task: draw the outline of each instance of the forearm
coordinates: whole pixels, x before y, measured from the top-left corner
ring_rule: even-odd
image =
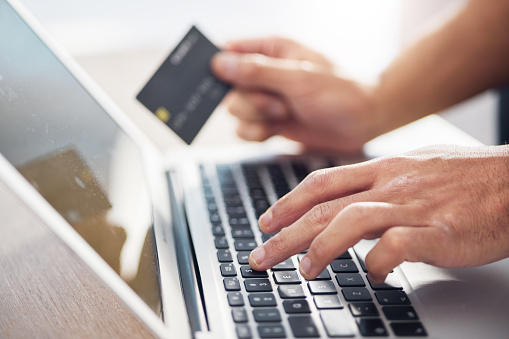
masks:
[[[499,86],[509,81],[509,0],[473,0],[453,19],[437,31],[423,39],[400,55],[382,75],[378,85],[374,91],[374,100],[381,133],[388,131],[429,114],[439,111],[464,100],[489,88]]]

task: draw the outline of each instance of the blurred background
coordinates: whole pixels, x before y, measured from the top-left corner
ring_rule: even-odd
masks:
[[[182,142],[135,100],[135,96],[177,43],[192,25],[196,25],[217,45],[232,39],[277,35],[293,38],[317,49],[336,62],[345,73],[364,82],[374,79],[402,49],[461,9],[467,0],[314,0],[281,0],[277,1],[217,0],[212,1],[196,0],[181,1],[171,0],[45,0],[20,0],[67,51],[76,59],[90,75],[137,124],[148,133],[156,145],[163,149]],[[441,113],[443,117],[488,145],[496,142],[496,95],[490,91]],[[223,144],[238,140],[235,135],[235,120],[222,110],[217,111],[196,140],[196,144]]]

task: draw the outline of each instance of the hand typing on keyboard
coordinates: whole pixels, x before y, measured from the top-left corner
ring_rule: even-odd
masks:
[[[372,283],[381,283],[392,269],[404,261],[423,262],[442,267],[465,267],[486,264],[509,256],[509,217],[507,210],[509,199],[508,182],[507,147],[497,146],[472,148],[452,146],[442,146],[414,151],[395,157],[380,158],[358,164],[316,171],[310,175],[291,192],[274,204],[259,218],[260,228],[265,233],[280,232],[254,250],[250,256],[250,265],[257,270],[265,270],[293,255],[309,248],[308,253],[300,259],[300,272],[308,281],[317,277],[332,260],[362,239],[381,238],[378,243],[367,256],[365,260]]]

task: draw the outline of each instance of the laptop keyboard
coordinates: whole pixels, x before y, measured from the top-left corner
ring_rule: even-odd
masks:
[[[288,259],[267,271],[255,271],[249,266],[248,259],[251,250],[274,235],[260,232],[256,221],[274,201],[287,193],[310,173],[305,163],[296,161],[283,163],[229,164],[219,165],[212,169],[201,167],[202,183],[217,251],[218,269],[221,275],[227,302],[230,307],[232,320],[235,324],[236,334],[239,339],[260,338],[290,338],[398,336],[428,336],[425,329],[395,273],[390,273],[384,284],[374,285],[368,280],[363,255],[353,248],[338,257],[315,280],[307,281],[298,273],[298,263],[303,253]]]

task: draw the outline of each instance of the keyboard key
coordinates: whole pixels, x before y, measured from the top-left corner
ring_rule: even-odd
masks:
[[[233,259],[231,253],[228,249],[222,249],[217,251],[217,257],[219,262],[224,263],[229,262],[233,262]]]
[[[223,279],[223,283],[226,291],[240,291],[240,284],[239,280],[235,277],[228,277]]]
[[[252,307],[266,307],[275,306],[277,305],[275,296],[271,293],[255,293],[257,294],[252,294],[248,295],[249,302]]]
[[[353,260],[342,260],[336,259],[330,265],[334,273],[357,273],[358,269],[356,265]]]
[[[264,243],[274,236],[275,235],[278,233],[263,233],[262,231],[262,242]]]
[[[388,336],[388,333],[381,319],[377,318],[357,318],[357,323],[359,330],[363,336]]]
[[[325,269],[313,280],[331,280],[331,277],[327,269]]]
[[[240,240],[235,240],[234,242],[234,246],[236,251],[251,251],[257,247],[257,244],[255,240],[253,239],[244,239]]]
[[[209,216],[210,222],[215,225],[216,224],[221,223],[221,219],[218,213],[216,212],[211,212]]]
[[[347,250],[346,252],[337,257],[336,259],[352,259],[352,258],[349,252]]]
[[[244,300],[242,294],[239,292],[231,292],[227,294],[227,296],[228,302],[230,306],[244,306]]]
[[[229,245],[227,239],[224,237],[216,237],[215,240],[215,245],[216,249],[228,249],[229,247]]]
[[[280,322],[281,320],[281,316],[279,310],[276,308],[267,308],[263,309],[257,309],[253,310],[253,315],[256,322]]]
[[[249,220],[246,215],[245,217],[233,218],[234,217],[229,218],[229,223],[231,227],[235,227],[250,226],[250,224]]]
[[[404,322],[402,323],[391,323],[391,327],[394,332],[397,336],[427,336],[427,333],[423,326],[420,322]]]
[[[223,236],[225,235],[224,228],[220,225],[216,225],[212,227],[212,232],[214,236]]]
[[[259,325],[258,328],[258,332],[261,338],[286,338],[286,334],[283,326],[281,325]]]
[[[254,234],[251,228],[243,227],[239,227],[232,229],[232,237],[235,238],[254,238]]]
[[[352,315],[356,317],[363,316],[376,316],[380,315],[374,303],[370,302],[366,302],[364,303],[353,303],[349,304],[350,312],[351,310]]]
[[[228,263],[226,264],[221,264],[220,267],[221,273],[223,277],[235,276],[237,275],[235,267],[232,263]]]
[[[288,259],[272,267],[272,271],[280,271],[295,270],[296,268],[291,258]]]
[[[314,295],[314,300],[315,304],[318,309],[339,309],[343,308],[343,306],[338,296],[339,295],[316,295],[315,297]]]
[[[267,279],[246,279],[244,282],[245,287],[247,292],[272,292],[272,287],[270,281]]]
[[[242,277],[247,278],[267,278],[268,276],[267,272],[265,271],[257,271],[253,269],[249,266],[241,266],[240,268]]]
[[[390,273],[387,277],[384,283],[380,284],[373,284],[368,277],[368,281],[371,286],[373,290],[395,290],[399,289],[399,290],[403,289],[403,288],[399,279],[395,274],[396,273]]]
[[[319,333],[311,316],[300,316],[298,317],[289,317],[288,320],[294,336],[298,338],[306,337],[307,338],[315,338],[319,337]]]
[[[249,326],[245,324],[241,324],[236,326],[236,331],[238,339],[251,339],[252,337],[252,335],[251,330]]]
[[[396,290],[390,290],[388,291],[379,291],[375,292],[375,295],[381,305],[405,305],[410,304],[410,301],[408,297],[404,291]]]
[[[301,282],[298,273],[295,271],[275,271],[277,272],[273,272],[273,277],[276,284],[300,284]]]
[[[418,320],[419,318],[417,314],[412,306],[383,306],[382,310],[388,320]]]
[[[278,292],[281,298],[284,299],[304,298],[305,296],[304,292],[301,285],[282,285],[277,287]]]
[[[248,318],[246,310],[243,308],[233,308],[232,311],[232,317],[235,323],[244,323],[248,321]]]
[[[320,315],[322,322],[329,337],[350,337],[355,335],[355,330],[352,326],[345,310],[327,310],[320,312]]]
[[[301,299],[298,299],[294,300],[284,300],[283,303],[284,308],[286,313],[290,314],[301,313],[309,313],[311,312],[308,304],[306,300]]]
[[[333,282],[331,281],[323,280],[325,281],[309,281],[308,284],[309,289],[312,294],[337,294],[337,291],[335,286]]]
[[[343,287],[342,292],[344,296],[347,301],[369,301],[373,300],[367,288],[357,287],[347,287],[349,288],[344,288]]]
[[[248,265],[249,263],[249,258],[250,252],[248,251],[241,251],[237,253],[237,260],[240,265]]]
[[[336,279],[340,287],[364,287],[365,285],[364,281],[361,275],[356,273],[339,273],[341,274],[336,274]]]

